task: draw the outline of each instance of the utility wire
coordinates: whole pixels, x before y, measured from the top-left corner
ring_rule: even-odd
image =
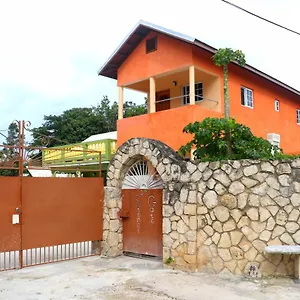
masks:
[[[300,33],[291,29],[288,28],[284,26],[269,20],[256,14],[249,11],[235,4],[225,0],[221,0],[221,1],[234,7],[247,13],[260,19],[276,26],[293,33],[299,35],[300,37]]]

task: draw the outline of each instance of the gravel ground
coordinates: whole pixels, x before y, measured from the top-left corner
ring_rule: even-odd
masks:
[[[59,299],[110,299],[127,300],[140,299],[144,300],[153,299],[163,300],[176,299],[199,300],[221,299],[240,300],[256,299],[267,300],[287,300],[300,299],[300,283],[289,279],[252,280],[240,277],[211,275],[198,273],[186,273],[163,268],[160,262],[127,257],[120,257],[113,259],[106,259],[98,257],[90,257],[88,258],[33,267],[15,271],[8,271],[0,273],[0,299],[42,300]]]

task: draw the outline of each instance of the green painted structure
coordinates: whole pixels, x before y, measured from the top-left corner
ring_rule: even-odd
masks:
[[[115,153],[117,148],[117,142],[116,138],[110,138],[98,140],[93,140],[93,138],[109,136],[104,134],[95,135],[80,143],[65,145],[46,149],[42,151],[42,166],[49,168],[53,171],[57,171],[73,173],[77,170],[82,172],[86,176],[93,176],[93,174],[88,174],[90,169],[92,173],[100,169],[100,159],[101,161],[101,170],[105,173],[111,159]],[[100,157],[100,153],[101,151],[101,159]]]

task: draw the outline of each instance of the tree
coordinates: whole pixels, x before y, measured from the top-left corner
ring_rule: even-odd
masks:
[[[6,141],[7,142],[3,144],[5,145],[9,145],[14,146],[18,145],[19,141],[19,133],[18,124],[16,123],[11,123],[8,128],[8,133]]]
[[[98,122],[97,127],[95,134],[98,133],[102,133],[106,132],[115,131],[116,126],[116,122],[118,118],[118,106],[116,102],[114,102],[111,106],[109,100],[107,96],[104,96],[100,104],[99,103],[96,107],[92,107],[92,110]]]
[[[198,159],[208,161],[212,161],[234,159],[270,159],[279,158],[282,154],[282,150],[273,145],[268,141],[253,135],[250,129],[244,125],[238,123],[233,119],[219,118],[206,118],[201,122],[197,122],[188,124],[183,131],[193,135],[192,140],[188,143],[180,148],[179,152],[183,155],[192,151],[194,156]],[[228,147],[228,142],[226,136],[227,131],[230,133],[230,144],[232,147],[232,151],[229,156]]]
[[[15,123],[11,123],[8,128],[8,132],[7,135],[6,140],[3,145],[4,145],[3,149],[0,152],[0,162],[11,164],[13,166],[17,167],[18,157],[18,152],[17,147],[19,143],[19,132],[18,125]],[[10,169],[0,169],[0,176],[17,176],[18,174],[18,170]],[[15,148],[9,147],[4,147],[7,146],[15,146]],[[17,163],[12,163],[15,161]]]
[[[101,120],[101,124],[102,126],[103,132],[115,131],[116,129],[116,123],[118,119],[118,102],[114,102],[110,107],[108,98],[105,96],[102,101],[101,104],[96,107],[93,108],[94,110]],[[145,114],[147,113],[147,109],[145,105],[138,105],[130,101],[126,101],[123,105],[123,114],[124,118],[126,118],[140,115]],[[147,100],[145,97],[145,102],[146,104]]]
[[[241,50],[237,50],[235,51],[230,48],[221,48],[214,54],[213,58],[215,65],[220,66],[218,67],[223,67],[224,85],[224,117],[227,119],[231,118],[230,117],[230,101],[229,97],[228,76],[228,66],[231,62],[235,62],[240,66],[245,66],[246,62],[245,55]]]
[[[45,121],[42,126],[37,128],[33,129],[33,144],[37,146],[42,144],[46,144],[50,147],[72,143],[80,142],[84,139],[92,134],[96,133],[99,126],[99,121],[93,112],[92,108],[74,108],[69,110],[64,111],[61,115],[52,115],[44,116]]]
[[[145,105],[138,105],[132,102],[125,102],[124,105],[124,116],[125,118],[130,117],[136,116],[140,115],[145,114],[147,113],[147,109]]]
[[[104,96],[100,103],[96,106],[88,108],[74,108],[65,111],[60,115],[48,115],[44,116],[44,123],[40,127],[32,129],[33,137],[33,142],[32,144],[36,146],[45,144],[49,147],[75,143],[80,142],[92,135],[116,130],[116,123],[118,119],[118,105],[115,101],[111,106],[108,97]],[[146,108],[142,105],[137,105],[131,102],[124,102],[124,113],[125,117],[129,117],[144,114],[147,112]]]

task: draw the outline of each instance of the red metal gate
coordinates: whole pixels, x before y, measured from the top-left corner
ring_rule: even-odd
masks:
[[[145,190],[139,189],[122,189],[123,197],[123,207],[120,216],[123,217],[123,246],[124,252],[127,252],[161,257],[162,255],[162,189],[149,189]]]
[[[13,215],[17,213],[16,209],[20,207],[20,177],[1,177],[0,180],[0,271],[11,269],[18,268],[20,267],[19,260],[20,259],[19,252],[21,248],[21,234],[19,225],[13,225],[12,219]]]
[[[30,178],[10,177],[0,177],[0,189],[1,193],[0,204],[0,271],[47,263],[89,256],[100,253],[99,243],[102,238],[103,200],[103,178]]]
[[[53,262],[100,254],[100,241],[102,237],[103,206],[104,188],[103,178],[99,177],[81,178],[27,177],[24,171],[24,166],[50,170],[48,166],[42,165],[41,156],[46,147],[31,147],[25,146],[24,139],[25,122],[18,122],[19,139],[17,145],[0,145],[0,168],[1,172],[0,181],[0,271],[13,269]],[[84,151],[88,154],[95,152],[99,155],[99,167],[94,169],[89,167],[88,171],[95,172],[101,176],[101,153],[98,151]],[[75,173],[79,170],[70,167],[69,171]],[[54,153],[62,149],[51,148]],[[69,151],[85,152],[77,149]]]
[[[23,258],[22,265],[27,266],[87,256],[100,253],[93,250],[93,243],[98,243],[102,239],[103,201],[103,178],[24,178],[22,190],[22,242]]]

